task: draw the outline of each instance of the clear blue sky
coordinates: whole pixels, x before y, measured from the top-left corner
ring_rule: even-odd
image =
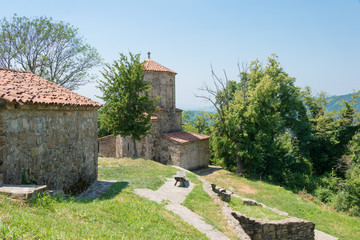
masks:
[[[347,94],[360,89],[360,0],[236,0],[230,1],[206,0],[122,1],[63,0],[59,1],[27,0],[1,0],[0,17],[11,17],[15,12],[20,16],[46,16],[65,21],[78,28],[89,44],[96,47],[106,62],[111,62],[119,57],[119,52],[141,53],[144,61],[149,50],[152,54],[152,59],[177,72],[176,82],[177,106],[184,109],[203,109],[210,104],[194,97],[194,93],[199,93],[198,89],[205,82],[211,83],[210,63],[219,74],[225,69],[230,79],[237,79],[237,62],[249,62],[257,58],[263,62],[272,53],[276,53],[282,66],[293,77],[297,77],[296,85],[301,87],[310,86],[314,92],[324,91],[331,95]],[[80,88],[78,92],[97,101],[95,95],[101,95],[93,83]]]

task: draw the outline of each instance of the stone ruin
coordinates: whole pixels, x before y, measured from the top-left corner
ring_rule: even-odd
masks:
[[[315,224],[312,222],[299,219],[294,217],[290,217],[286,219],[282,220],[277,220],[271,221],[253,218],[235,211],[232,211],[231,214],[239,223],[243,230],[248,235],[249,239],[258,240],[278,239],[279,240],[313,240],[314,236]],[[218,187],[212,183],[211,186],[213,191],[218,194],[221,199],[226,202],[230,202],[232,193],[224,189]],[[266,207],[266,206],[254,200],[248,199],[242,199],[244,204],[252,206]],[[284,215],[289,215],[276,209],[268,208],[279,214]]]

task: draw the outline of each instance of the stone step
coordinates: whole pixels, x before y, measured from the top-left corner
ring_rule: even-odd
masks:
[[[0,194],[8,196],[12,199],[15,200],[23,201],[27,201],[31,199],[42,192],[46,190],[47,186],[45,185],[17,185],[3,184],[0,188]]]

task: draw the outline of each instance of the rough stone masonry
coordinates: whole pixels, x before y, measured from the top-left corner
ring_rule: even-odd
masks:
[[[28,72],[0,68],[0,171],[3,175],[4,184],[20,184],[25,180],[31,183],[48,185],[49,189],[57,189],[73,193],[77,193],[89,186],[97,179],[97,109],[102,105]]]

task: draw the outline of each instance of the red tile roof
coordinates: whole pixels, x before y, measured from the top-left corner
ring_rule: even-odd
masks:
[[[150,59],[147,59],[144,64],[144,70],[147,71],[164,72],[169,72],[174,74],[178,74],[177,73],[170,69],[165,67],[158,63]]]
[[[100,138],[97,139],[100,140],[106,139],[111,137],[115,137],[114,136],[113,134],[109,134],[111,135],[104,136]]]
[[[4,68],[0,68],[0,99],[10,102],[15,102],[21,104],[29,103],[38,104],[53,104],[57,105],[80,106],[102,107],[101,104],[67,89],[59,85],[44,79],[34,74],[29,72]]]
[[[174,132],[161,134],[165,137],[177,142],[182,143],[186,143],[195,141],[202,140],[210,138],[210,136],[195,133],[181,131],[177,132]]]
[[[149,118],[152,120],[158,120],[158,117],[153,115]],[[145,114],[144,112],[145,116],[148,116],[148,113],[145,112]]]
[[[170,111],[168,109],[159,107],[159,108],[156,109],[156,111]],[[180,112],[184,111],[183,110],[178,108],[175,108],[175,111]]]

